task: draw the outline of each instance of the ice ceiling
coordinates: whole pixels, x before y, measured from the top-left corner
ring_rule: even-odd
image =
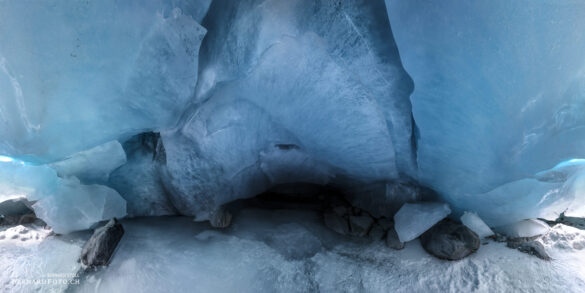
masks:
[[[251,197],[279,184],[303,182],[334,186],[353,197],[375,203],[403,203],[407,198],[398,186],[418,184],[435,189],[457,212],[474,211],[493,227],[531,218],[554,218],[563,211],[584,215],[585,193],[585,128],[585,4],[581,1],[456,1],[390,0],[304,1],[300,0],[188,1],[0,1],[0,155],[0,198],[19,196],[35,201],[34,211],[60,234],[88,228],[95,222],[113,217],[182,214],[205,220],[222,205],[236,199]]]

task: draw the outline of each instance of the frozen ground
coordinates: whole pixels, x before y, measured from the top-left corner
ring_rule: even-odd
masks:
[[[63,292],[74,278],[80,267],[76,260],[80,254],[82,245],[89,236],[87,232],[76,233],[69,236],[49,236],[51,231],[31,224],[29,225],[20,225],[13,227],[0,227],[0,292]]]
[[[580,230],[560,225],[541,240],[554,260],[547,262],[506,247],[504,243],[486,240],[478,252],[461,261],[451,262],[439,260],[427,254],[417,240],[407,243],[405,250],[395,251],[385,246],[383,241],[347,238],[331,232],[321,224],[319,213],[308,211],[273,211],[248,209],[237,214],[233,227],[222,231],[213,230],[207,224],[192,222],[189,218],[171,217],[135,219],[123,221],[126,233],[109,268],[83,275],[66,290],[70,292],[396,292],[583,292],[585,288],[585,270],[582,265],[585,260],[585,233]],[[10,287],[14,279],[34,279],[53,274],[74,274],[78,268],[76,260],[87,233],[65,237],[50,236],[44,240],[25,244],[12,241],[0,241],[1,288],[3,292],[58,292],[65,290],[63,285],[54,285]]]

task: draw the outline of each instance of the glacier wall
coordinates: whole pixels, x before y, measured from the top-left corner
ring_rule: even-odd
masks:
[[[149,130],[167,128],[174,125],[193,93],[197,80],[198,51],[206,30],[198,23],[203,17],[210,1],[123,1],[75,1],[71,3],[55,0],[43,1],[0,1],[0,91],[2,98],[0,105],[0,153],[40,162],[49,162],[112,140]]]
[[[585,190],[579,189],[571,194],[561,190],[574,188],[583,180],[567,176],[559,182],[543,182],[534,178],[537,173],[552,168],[560,162],[585,157],[585,23],[583,19],[585,4],[580,1],[476,1],[472,2],[450,1],[410,1],[386,0],[388,13],[405,68],[414,79],[416,86],[412,95],[413,113],[420,131],[418,146],[419,175],[421,180],[436,189],[457,207],[475,209],[493,225],[520,219],[555,214],[562,212],[568,205],[555,206],[555,201],[566,195],[572,199],[579,200]]]
[[[108,216],[152,216],[182,214],[205,220],[226,202],[251,197],[280,184],[304,182],[339,187],[356,205],[365,206],[380,215],[396,212],[403,203],[420,200],[435,189],[457,214],[467,210],[476,213],[490,226],[505,225],[528,218],[553,217],[564,211],[583,215],[585,184],[585,145],[584,4],[574,0],[560,1],[510,2],[502,0],[462,3],[452,0],[439,2],[386,0],[309,1],[295,0],[201,0],[93,1],[81,2],[0,0],[0,156],[0,196],[24,195],[35,201],[35,211],[60,233],[84,229]]]

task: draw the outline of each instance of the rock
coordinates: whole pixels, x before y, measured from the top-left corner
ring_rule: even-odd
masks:
[[[377,223],[375,223],[370,230],[368,234],[368,237],[372,240],[377,241],[383,239],[386,233],[382,226]]]
[[[507,242],[508,240],[508,238],[504,235],[499,233],[495,233],[495,234],[487,238],[490,238],[497,242]]]
[[[4,216],[6,215],[0,215],[0,225],[5,226],[11,226],[18,225],[20,217],[21,216],[13,215]]]
[[[18,223],[19,225],[26,224],[31,224],[36,222],[37,220],[37,218],[35,214],[33,213],[29,213],[31,214],[26,214],[21,216]]]
[[[561,214],[558,219],[554,222],[555,224],[560,223],[564,224],[565,225],[574,227],[580,229],[585,230],[585,218],[573,217],[569,217],[564,215],[566,214],[562,213]]]
[[[223,208],[219,208],[216,212],[212,213],[209,220],[211,226],[215,228],[226,228],[230,226],[232,218],[232,216],[230,212]]]
[[[350,232],[350,230],[348,222],[344,217],[339,215],[335,212],[333,210],[329,210],[324,213],[324,222],[327,227],[340,234],[344,235],[348,235]]]
[[[405,244],[399,240],[398,234],[397,234],[395,229],[393,227],[387,231],[386,238],[386,245],[391,248],[396,250],[400,250],[404,248]]]
[[[367,235],[369,231],[372,227],[374,223],[374,219],[368,215],[364,214],[357,216],[353,216],[353,215],[349,217],[349,222],[351,233],[353,236],[357,236],[362,237]]]
[[[346,216],[349,214],[349,209],[347,207],[343,206],[337,206],[332,209],[337,215],[345,217]]]
[[[83,265],[90,268],[98,266],[103,266],[108,265],[111,258],[116,248],[124,233],[124,229],[117,219],[113,218],[104,226],[95,230],[93,234],[83,247],[80,259]]]
[[[16,198],[10,199],[0,202],[0,215],[10,216],[15,215],[22,215],[32,213],[34,211],[30,208],[31,204],[26,198],[22,197],[20,198]]]
[[[16,225],[32,223],[36,217],[33,210],[29,207],[32,203],[25,198],[14,198],[16,199],[11,199],[0,202],[0,225],[5,225],[12,226]]]
[[[541,259],[549,261],[553,259],[547,254],[543,244],[537,241],[509,241],[506,245],[510,248],[516,249],[520,251],[528,254],[533,255]]]
[[[394,222],[392,219],[386,218],[381,218],[379,219],[378,220],[378,224],[386,231],[387,231],[394,228]]]
[[[480,239],[477,234],[465,226],[454,222],[450,220],[443,220],[421,235],[420,240],[423,247],[427,252],[441,259],[452,260],[459,260],[471,254],[479,249],[480,243]]]

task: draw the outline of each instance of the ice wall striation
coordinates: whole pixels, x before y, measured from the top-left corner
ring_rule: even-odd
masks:
[[[534,179],[536,174],[569,159],[585,157],[585,23],[583,19],[585,3],[578,1],[554,1],[542,0],[530,2],[492,1],[467,2],[453,1],[410,1],[386,0],[388,13],[404,65],[416,84],[412,98],[414,116],[420,131],[418,150],[419,173],[421,181],[435,188],[457,208],[472,207],[491,225],[562,212],[571,203],[565,201],[581,194],[582,176],[573,173],[552,183]],[[557,205],[562,198],[564,205]]]

